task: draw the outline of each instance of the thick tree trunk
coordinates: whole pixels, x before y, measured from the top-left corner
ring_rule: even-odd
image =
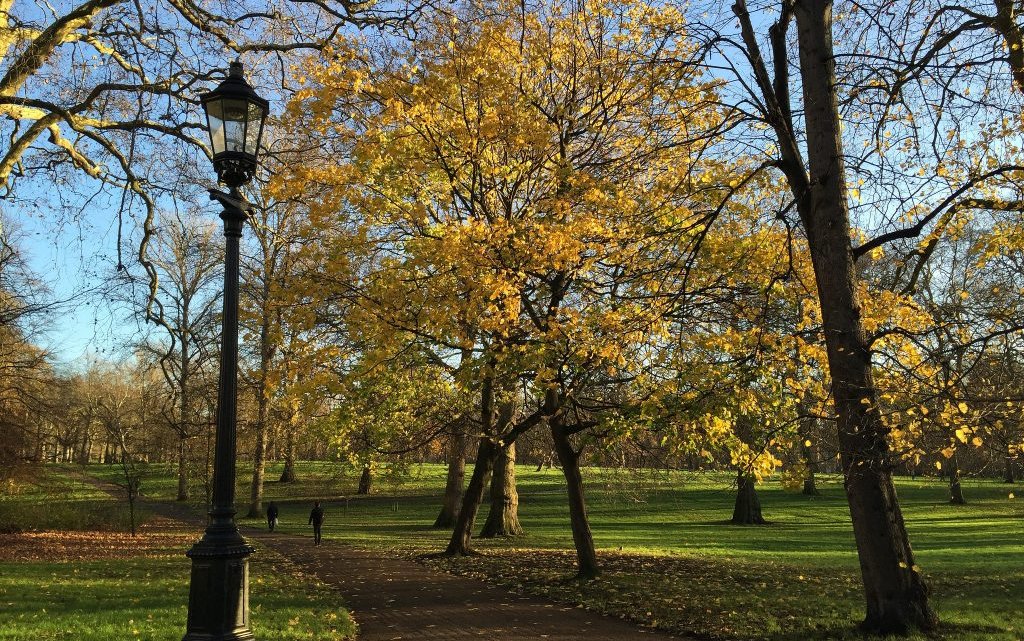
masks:
[[[491,475],[499,449],[487,436],[481,438],[470,481],[465,491],[450,541],[444,553],[447,556],[464,556],[472,553],[470,543],[475,520]]]
[[[465,473],[465,459],[466,435],[463,427],[460,423],[449,437],[448,448],[448,465],[446,485],[440,512],[433,525],[434,528],[449,528],[454,527],[459,511],[459,505],[462,498]]]
[[[737,493],[734,508],[734,512],[731,522],[738,525],[763,525],[767,522],[763,519],[760,501],[756,489],[756,481],[752,475],[740,471],[737,475]]]
[[[370,468],[368,465],[363,467],[358,485],[357,494],[362,495],[367,495],[371,493],[372,487],[372,473]]]
[[[187,440],[184,436],[179,435],[178,449],[177,492],[176,500],[183,501],[189,499],[189,494],[187,468]]]
[[[579,455],[573,448],[557,416],[549,419],[550,430],[555,446],[555,451],[561,465],[566,484],[570,515],[570,522],[578,563],[578,576],[585,579],[594,578],[600,574],[595,548],[587,514],[581,472],[579,466]]]
[[[1004,469],[1003,482],[1006,483],[1011,484],[1015,483],[1015,478],[1013,466],[1013,459],[1008,452],[1004,460]]]
[[[962,490],[960,472],[958,462],[957,454],[955,453],[946,463],[948,466],[949,488],[950,492],[950,503],[958,505],[962,505],[966,503]]]
[[[502,449],[497,457],[490,488],[491,500],[490,512],[480,534],[480,538],[492,538],[498,536],[516,536],[524,533],[518,518],[518,496],[515,471],[516,453],[515,443],[511,443]]]
[[[835,80],[830,0],[797,0],[795,4],[805,116],[809,175],[805,178],[806,189],[794,183],[799,211],[806,231],[818,289],[834,401],[838,420],[839,442],[847,494],[860,561],[867,608],[863,629],[876,633],[903,633],[915,628],[929,630],[937,626],[937,618],[929,604],[927,587],[918,572],[891,476],[892,466],[886,438],[887,431],[878,412],[878,400],[871,373],[871,355],[857,296],[855,264],[852,248]]]
[[[444,554],[448,556],[456,556],[472,554],[470,543],[475,520],[500,449],[493,440],[494,424],[494,399],[493,378],[487,375],[482,382],[480,407],[481,413],[481,428],[483,435],[480,440],[472,475],[463,497],[451,538]]]

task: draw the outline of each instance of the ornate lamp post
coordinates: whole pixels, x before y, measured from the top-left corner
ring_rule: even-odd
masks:
[[[202,538],[187,553],[192,562],[187,629],[183,641],[246,641],[254,638],[249,628],[248,589],[248,557],[253,550],[241,536],[234,521],[237,395],[239,260],[239,243],[244,222],[250,207],[238,189],[251,180],[257,168],[257,156],[269,102],[255,93],[243,77],[242,65],[238,61],[231,63],[228,78],[213,91],[200,96],[206,114],[213,153],[213,163],[219,179],[230,191],[210,190],[211,199],[221,202],[226,241],[221,348],[212,503],[209,524]]]

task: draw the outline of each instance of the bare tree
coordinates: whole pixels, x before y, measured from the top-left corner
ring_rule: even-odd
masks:
[[[158,237],[152,261],[160,276],[156,296],[160,312],[155,318],[159,331],[151,333],[142,347],[158,360],[169,394],[163,412],[165,421],[178,436],[178,500],[188,499],[188,442],[206,426],[200,397],[207,389],[208,375],[216,363],[217,353],[216,313],[219,294],[216,286],[222,261],[215,243],[215,227],[187,217],[168,213],[167,223]],[[145,301],[135,301],[139,307],[144,307]]]

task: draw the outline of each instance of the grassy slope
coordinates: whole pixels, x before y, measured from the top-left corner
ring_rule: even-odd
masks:
[[[520,589],[684,631],[722,639],[856,638],[849,625],[862,615],[857,559],[842,486],[834,476],[821,479],[822,497],[808,498],[770,483],[760,490],[766,518],[773,524],[764,528],[724,525],[732,510],[731,478],[716,475],[612,473],[586,470],[588,501],[594,534],[606,571],[600,581],[584,586],[565,580],[572,571],[571,538],[561,472],[519,466],[520,517],[528,533],[525,537],[475,542],[485,557],[434,562],[452,571],[488,577]],[[898,480],[899,492],[918,561],[933,587],[945,638],[960,640],[1006,640],[1024,638],[1024,619],[1017,598],[1024,590],[1024,506],[1007,496],[1013,488],[990,481],[965,481],[966,506],[949,506],[944,484],[934,479]],[[324,498],[327,514],[324,536],[360,546],[409,553],[432,552],[443,548],[448,533],[429,528],[436,514],[445,469],[436,465],[414,466],[408,479],[378,480],[373,497],[353,496],[357,476],[339,465],[306,463],[299,469],[300,481],[294,484],[267,483],[266,499],[280,503],[282,530],[309,535],[306,523],[312,499]],[[248,493],[247,470],[241,467],[238,492],[241,514]],[[266,478],[275,479],[280,469],[272,467]]]
[[[12,532],[38,530],[127,530],[129,526],[129,512],[126,502],[113,502],[108,495],[82,479],[76,474],[77,466],[47,466],[40,469],[35,477],[0,492],[0,532]],[[146,517],[140,514],[140,521]]]
[[[179,640],[184,632],[188,593],[189,561],[184,555],[185,548],[199,533],[186,530],[163,531],[131,539],[114,531],[123,529],[122,518],[126,508],[95,488],[76,479],[71,468],[49,467],[33,484],[19,487],[16,494],[0,494],[0,526],[26,531],[53,530],[91,530],[80,534],[0,535],[0,545],[10,546],[0,557],[0,641],[44,640],[107,641],[115,639]],[[353,637],[355,628],[346,611],[338,606],[340,599],[270,550],[261,549],[251,562],[251,602],[253,631],[261,641],[333,640]],[[64,538],[88,541],[88,546],[62,545]],[[33,553],[19,558],[14,548],[27,545]],[[52,552],[37,553],[41,546]]]

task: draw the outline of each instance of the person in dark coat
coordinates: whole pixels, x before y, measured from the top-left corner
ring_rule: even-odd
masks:
[[[269,531],[273,532],[277,522],[279,511],[275,502],[270,502],[267,508],[266,514],[268,522]]]
[[[316,501],[309,517],[309,524],[313,525],[314,533],[314,542],[315,546],[319,546],[321,542],[321,530],[324,519],[324,511],[320,505],[320,501]]]

